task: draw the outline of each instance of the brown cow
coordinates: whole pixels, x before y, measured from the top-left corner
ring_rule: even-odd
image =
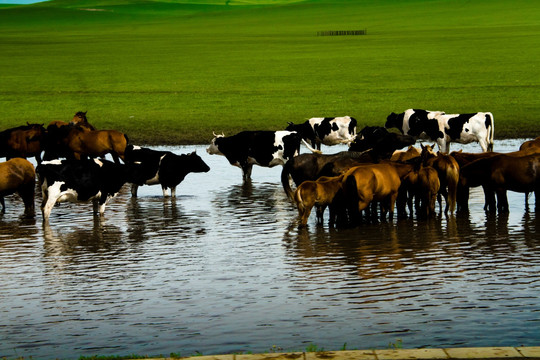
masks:
[[[322,225],[323,219],[323,214],[326,207],[331,204],[338,191],[341,190],[341,184],[343,176],[339,176],[335,177],[322,177],[314,181],[308,180],[301,183],[296,190],[294,194],[294,200],[298,209],[300,222],[299,226],[302,227],[306,226],[310,214],[313,206],[317,206],[317,222]],[[330,207],[330,223],[333,224],[334,217],[332,207]]]

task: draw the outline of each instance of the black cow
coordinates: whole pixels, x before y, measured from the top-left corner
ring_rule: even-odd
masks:
[[[355,139],[357,122],[354,118],[347,116],[341,117],[312,118],[301,124],[296,124],[289,122],[286,130],[291,131],[296,131],[302,136],[304,140],[309,141],[313,147],[320,150],[321,146],[321,143],[329,146],[344,143],[349,144]]]
[[[355,140],[349,148],[349,151],[356,151],[360,152],[372,149],[374,154],[376,154],[379,159],[389,159],[395,151],[414,144],[415,142],[415,138],[409,135],[403,135],[390,132],[383,127],[375,126],[365,126],[358,134]]]
[[[43,200],[41,207],[44,222],[48,223],[50,214],[56,202],[83,202],[92,201],[94,205],[94,212],[98,212],[103,216],[107,202],[116,195],[129,179],[128,171],[126,165],[114,163],[110,161],[101,159],[81,160],[58,160],[43,161],[37,168],[42,190]]]
[[[126,148],[125,158],[126,164],[130,167],[132,187],[131,190],[133,196],[137,196],[137,190],[140,185],[149,185],[160,184],[163,191],[163,196],[168,196],[168,189],[170,188],[172,197],[176,197],[176,186],[183,181],[187,174],[193,172],[208,172],[211,168],[194,152],[187,154],[177,155],[169,151],[158,151],[147,148],[143,148],[130,145]]]
[[[300,144],[303,139],[296,131],[244,131],[235,135],[227,137],[223,135],[213,135],[215,136],[207,150],[209,154],[225,156],[231,165],[241,167],[244,181],[249,181],[251,178],[252,167],[254,164],[265,167],[271,167],[284,164],[299,153]],[[310,150],[316,151],[307,145]]]

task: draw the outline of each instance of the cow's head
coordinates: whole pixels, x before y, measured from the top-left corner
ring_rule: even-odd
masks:
[[[188,169],[193,172],[208,172],[211,168],[203,161],[201,157],[197,155],[195,151],[191,153],[186,155],[186,157],[188,160]]]
[[[403,132],[403,126],[404,114],[406,113],[395,114],[397,113],[392,112],[387,118],[385,125],[385,128],[396,128]]]
[[[222,135],[218,135],[213,132],[214,137],[211,142],[210,146],[206,149],[207,153],[213,155],[223,155],[223,154],[219,149],[219,141],[225,137],[224,133],[220,134]]]
[[[295,124],[292,122],[287,122],[287,128],[286,126],[285,130],[290,131],[296,131],[294,130],[295,128]]]

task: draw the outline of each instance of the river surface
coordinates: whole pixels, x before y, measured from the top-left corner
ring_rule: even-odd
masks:
[[[6,198],[7,212],[0,216],[0,357],[21,357],[75,359],[82,355],[168,355],[172,352],[182,355],[303,350],[311,344],[329,350],[387,348],[401,343],[403,347],[537,346],[540,342],[540,220],[534,211],[534,195],[530,199],[529,211],[525,210],[523,194],[509,193],[510,215],[485,215],[482,190],[472,191],[469,215],[441,217],[425,221],[409,219],[339,230],[316,226],[313,213],[305,230],[297,230],[295,207],[288,201],[280,183],[281,166],[270,169],[254,166],[251,185],[242,185],[240,168],[230,166],[224,157],[206,154],[204,146],[165,148],[181,154],[196,150],[212,169],[206,174],[190,174],[177,189],[177,199],[163,198],[160,186],[139,187],[139,198],[131,198],[128,185],[107,207],[103,221],[92,215],[92,204],[59,204],[52,211],[49,227],[42,224],[39,209],[41,194],[36,198],[37,219],[22,219],[23,204],[16,195]],[[522,141],[496,141],[495,150],[504,152],[516,150]],[[453,150],[480,151],[478,145],[453,145]]]

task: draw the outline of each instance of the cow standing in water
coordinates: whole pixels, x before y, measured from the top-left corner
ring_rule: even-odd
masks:
[[[110,161],[101,159],[79,160],[58,160],[43,161],[36,169],[40,179],[43,198],[41,207],[44,223],[48,223],[51,212],[56,203],[69,201],[75,203],[93,201],[94,211],[103,216],[106,204],[111,198],[115,197],[122,187],[129,179],[126,165],[114,163]]]
[[[441,152],[445,153],[449,152],[451,142],[466,143],[478,141],[484,152],[489,151],[493,151],[494,131],[494,124],[493,115],[488,112],[481,112],[469,114],[446,114],[440,111],[431,111],[415,109],[409,109],[400,114],[391,113],[387,118],[385,128],[397,128],[404,134],[410,135],[418,139],[422,139],[434,141],[437,143]]]
[[[252,168],[254,164],[265,167],[271,167],[284,164],[299,153],[300,144],[303,140],[297,132],[293,131],[244,131],[235,135],[227,137],[223,135],[215,135],[207,151],[210,155],[221,155],[225,156],[231,165],[241,167],[244,181],[251,181],[251,176]],[[314,149],[305,143],[311,151],[318,152]]]
[[[321,150],[321,144],[329,146],[340,144],[350,144],[356,137],[356,132],[357,120],[349,116],[345,116],[343,117],[312,118],[301,124],[296,124],[289,122],[286,130],[298,132],[304,140],[310,142],[312,147]]]
[[[147,148],[129,145],[126,150],[125,160],[130,169],[132,186],[131,191],[133,197],[137,196],[137,190],[140,185],[149,185],[160,184],[163,191],[163,196],[168,196],[168,189],[171,189],[171,196],[176,197],[176,188],[180,182],[182,182],[187,174],[193,172],[208,172],[211,168],[194,152],[187,154],[177,155],[168,151],[158,151]]]

